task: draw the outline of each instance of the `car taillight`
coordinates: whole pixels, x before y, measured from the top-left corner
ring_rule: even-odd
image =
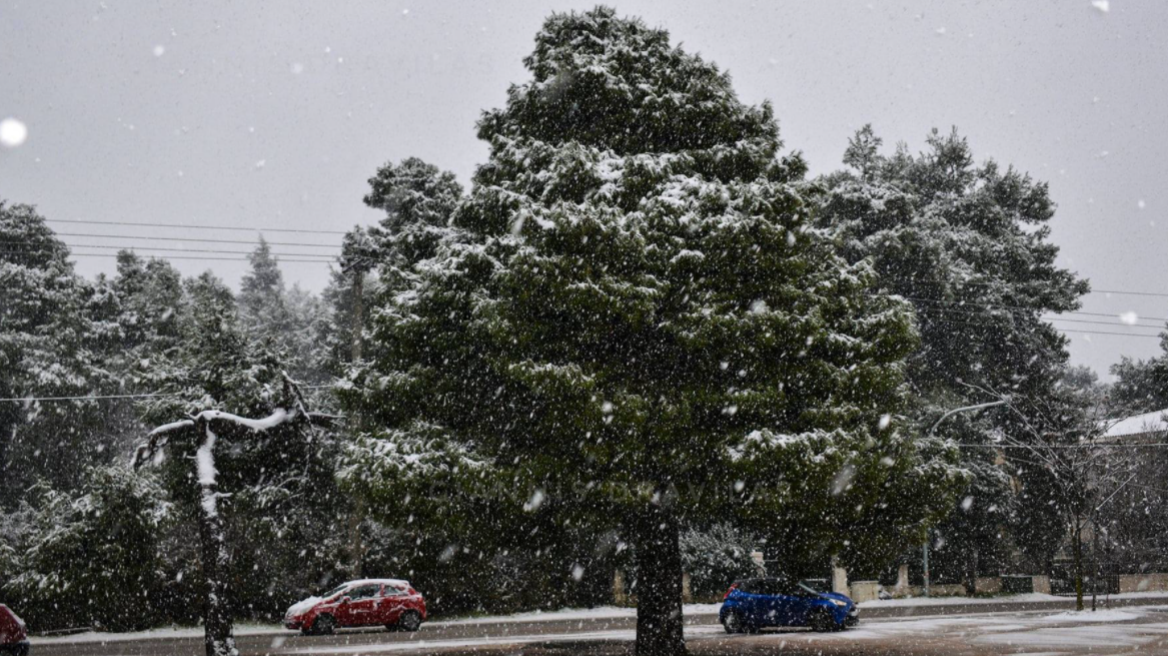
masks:
[[[730,595],[737,587],[737,583],[733,584],[732,584],[725,594],[723,600],[727,599]]]

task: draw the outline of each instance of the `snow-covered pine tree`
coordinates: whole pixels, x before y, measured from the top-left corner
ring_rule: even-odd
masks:
[[[172,508],[152,477],[137,475],[120,462],[115,465],[87,468],[74,492],[61,492],[42,482],[35,485],[29,493],[30,522],[22,539],[13,542],[20,551],[4,572],[11,580],[0,579],[0,590],[11,605],[15,604],[41,631],[89,626],[112,631],[143,630],[166,618],[158,613],[157,607],[163,582],[158,577],[161,561],[159,547],[162,533],[172,519]]]
[[[450,218],[462,198],[463,190],[452,173],[440,169],[417,158],[408,158],[396,165],[390,162],[379,168],[374,177],[369,179],[370,191],[364,198],[365,204],[371,208],[384,210],[385,215],[371,232],[371,238],[377,250],[376,259],[384,278],[393,273],[406,276],[414,263],[432,256],[438,243],[447,232]]]
[[[805,532],[815,549],[846,550],[849,526],[877,534],[919,533],[920,517],[895,516],[889,498],[915,498],[917,510],[945,500],[944,487],[959,475],[939,460],[924,461],[893,415],[904,406],[904,358],[916,345],[909,304],[872,292],[873,274],[865,264],[847,265],[826,235],[811,225],[810,208],[796,186],[806,167],[797,155],[784,156],[770,105],[750,107],[737,100],[726,72],[670,44],[667,33],[604,9],[551,16],[525,63],[534,79],[510,89],[506,108],[485,113],[478,129],[492,150],[437,254],[413,267],[410,287],[384,299],[371,318],[378,352],[349,382],[348,405],[365,418],[366,461],[401,468],[432,464],[431,454],[460,452],[478,468],[456,463],[467,478],[491,481],[529,512],[552,499],[575,521],[617,527],[633,545],[638,563],[638,655],[682,655],[680,522],[734,517],[768,531]]]
[[[287,309],[284,305],[285,286],[278,262],[266,240],[260,236],[258,245],[248,257],[252,269],[243,276],[238,300],[240,308],[240,319],[245,332],[270,334],[279,334],[284,331],[289,320]]]
[[[208,604],[206,619],[208,655],[231,653],[231,613],[239,608],[267,618],[331,574],[339,527],[333,524],[340,502],[335,491],[333,464],[338,449],[328,432],[310,428],[305,408],[278,357],[244,335],[236,298],[227,286],[208,272],[184,281],[180,323],[181,344],[159,369],[162,373],[152,381],[160,395],[141,404],[145,424],[164,427],[151,434],[147,449],[136,456],[136,464],[160,464],[161,479],[172,501],[198,521],[203,584]],[[236,421],[239,417],[270,418],[268,423]],[[194,463],[211,462],[195,475]]]
[[[899,295],[914,304],[921,338],[919,351],[909,359],[908,380],[916,400],[909,414],[925,432],[949,409],[995,400],[975,388],[981,387],[1034,399],[1051,395],[1067,360],[1066,340],[1042,315],[1078,309],[1080,296],[1088,291],[1088,283],[1055,263],[1058,248],[1048,241],[1054,209],[1047,185],[992,161],[976,166],[968,142],[956,133],[930,132],[925,151],[914,157],[902,143],[891,156],[880,153],[881,139],[866,125],[851,139],[843,160],[848,169],[818,179],[818,224],[837,234],[842,254],[850,262],[872,261],[881,292]],[[1014,507],[1008,477],[996,463],[997,453],[987,448],[963,449],[963,466],[975,475],[941,531],[945,547],[933,564],[951,567],[971,586],[980,568],[994,568],[1004,555],[1001,534]],[[1000,411],[948,418],[937,432],[959,442],[985,446],[998,430],[1016,430],[1016,417]]]
[[[323,383],[328,377],[323,370],[326,358],[316,342],[321,322],[325,320],[326,312],[320,300],[295,285],[290,289],[286,288],[277,258],[272,254],[270,246],[261,235],[258,245],[249,256],[251,270],[243,276],[238,297],[240,329],[247,340],[277,355],[289,374],[298,381],[311,384]]]
[[[1110,373],[1116,378],[1112,388],[1112,398],[1117,416],[1128,416],[1168,409],[1168,329],[1160,334],[1161,353],[1147,359],[1134,359],[1126,356],[1122,357],[1119,363],[1112,365]]]
[[[112,459],[119,432],[110,427],[111,404],[97,400],[37,401],[38,397],[74,397],[118,391],[118,380],[103,363],[103,351],[120,340],[117,323],[101,320],[111,312],[112,295],[106,287],[87,282],[75,273],[67,249],[32,206],[0,204],[0,282],[0,398],[29,398],[22,402],[0,401],[0,507],[12,507],[35,480],[42,478],[61,490],[74,489],[87,465]]]

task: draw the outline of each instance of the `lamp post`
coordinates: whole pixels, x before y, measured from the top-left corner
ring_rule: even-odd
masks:
[[[934,436],[936,428],[945,420],[951,416],[959,413],[978,410],[1007,404],[1006,398],[1001,400],[957,408],[949,411],[942,415],[932,426],[929,431],[930,437]],[[929,548],[931,529],[926,529],[926,538],[922,548],[923,584],[923,593],[925,597],[930,597]]]

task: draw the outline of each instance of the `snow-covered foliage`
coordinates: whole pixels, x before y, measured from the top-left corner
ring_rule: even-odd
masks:
[[[1050,396],[1067,360],[1066,339],[1042,316],[1077,309],[1088,284],[1056,264],[1057,248],[1048,240],[1054,207],[1046,184],[991,161],[976,166],[968,142],[956,133],[930,132],[925,151],[914,157],[902,144],[889,156],[879,151],[883,141],[866,125],[851,139],[843,160],[848,169],[816,180],[817,223],[838,235],[841,254],[851,262],[872,262],[879,290],[904,298],[913,305],[921,338],[919,350],[910,360],[907,379],[915,401],[906,414],[922,433],[929,431],[948,410],[989,401],[985,389],[1034,399]],[[954,507],[941,531],[947,538],[936,565],[962,572],[963,581],[972,582],[980,571],[996,572],[1008,541],[1003,539],[1006,523],[1014,520],[1013,489],[994,452],[986,448],[1000,431],[1018,432],[1017,417],[1001,410],[971,416],[946,418],[937,433],[952,441],[977,446],[963,450],[963,467],[974,476],[958,500],[974,499],[969,508]]]
[[[105,282],[90,283],[75,274],[66,246],[56,237],[31,205],[7,205],[0,199],[0,241],[9,245],[0,250],[0,398],[30,398],[26,403],[0,402],[0,508],[11,508],[38,477],[64,489],[75,485],[88,464],[110,461],[126,444],[127,433],[136,426],[121,406],[90,400],[40,402],[31,398],[98,395],[118,392],[119,376],[106,362],[123,337],[116,321],[116,300]]]
[[[1168,408],[1168,331],[1161,333],[1161,353],[1145,360],[1123,357],[1120,362],[1112,366],[1111,371],[1115,379],[1112,389],[1112,398],[1115,416],[1119,417],[1159,411]]]
[[[683,568],[690,576],[691,591],[696,599],[720,599],[730,584],[738,580],[762,574],[759,565],[752,557],[752,553],[761,545],[755,536],[728,524],[719,523],[702,530],[691,528],[682,532],[680,542]]]
[[[82,486],[75,492],[63,492],[42,484],[33,489],[23,513],[25,524],[21,530],[0,536],[0,554],[7,548],[9,556],[1,556],[0,592],[42,628],[89,626],[110,630],[144,629],[166,617],[151,610],[167,608],[165,585],[157,573],[164,566],[160,547],[163,535],[174,523],[175,513],[154,477],[140,476],[123,466],[93,468],[84,473]]]
[[[856,531],[893,544],[920,532],[920,519],[934,511],[960,473],[924,456],[899,424],[879,430],[880,417],[904,407],[904,360],[916,342],[910,304],[874,291],[875,275],[866,263],[849,264],[837,255],[830,234],[814,225],[799,183],[804,167],[798,156],[780,157],[781,144],[769,104],[751,108],[736,99],[725,72],[670,44],[666,33],[602,8],[582,14],[557,14],[547,21],[526,64],[534,79],[509,89],[507,107],[485,113],[478,130],[492,151],[432,257],[417,262],[405,278],[411,284],[380,299],[370,319],[379,351],[342,389],[348,410],[366,425],[389,427],[381,438],[420,443],[435,433],[467,449],[472,460],[493,462],[490,472],[467,472],[521,507],[537,488],[598,526],[608,524],[642,545],[639,555],[677,562],[677,519],[732,515],[766,532],[823,537],[792,541],[842,553]],[[822,435],[810,449],[741,448],[746,437],[764,429],[775,435]],[[641,563],[641,599],[670,606],[668,564],[655,580]],[[855,471],[852,482],[833,491],[833,482],[843,467]],[[914,502],[899,515],[888,510],[891,499]]]
[[[294,285],[290,290],[285,287],[283,276],[267,242],[261,236],[259,244],[250,256],[251,271],[243,277],[238,300],[240,329],[249,340],[272,352],[294,378],[307,384],[320,384],[327,380],[324,364],[325,355],[317,342],[323,323],[327,321],[327,311],[321,300]]]

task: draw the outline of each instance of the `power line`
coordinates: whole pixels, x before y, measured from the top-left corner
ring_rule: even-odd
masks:
[[[54,234],[61,236],[112,239],[119,239],[161,241],[196,242],[209,243],[242,244],[255,246],[258,242],[239,240],[209,239],[205,238],[171,237],[120,235],[107,235],[87,233],[69,233],[62,232]],[[272,242],[268,241],[267,245],[292,246],[323,248],[339,248],[341,244],[319,244],[296,242]]]
[[[1108,322],[1056,317],[1040,317],[1039,320],[1049,321],[1112,326],[1123,325],[1116,322]],[[955,309],[937,308],[917,308],[926,312],[930,312],[964,314],[974,314],[980,316],[985,316],[975,311],[964,311]],[[1138,336],[1159,336],[1159,332],[1153,335],[1145,333],[1108,333],[1104,331],[1098,334],[1118,334]],[[1134,325],[1133,328],[1140,328],[1152,330],[1161,330],[1160,326],[1142,325]],[[1084,331],[1068,328],[1058,328],[1062,330],[1082,332]],[[978,324],[966,323],[962,325],[976,326]],[[942,320],[948,322],[952,322],[952,320]]]
[[[141,223],[113,221],[46,219],[46,222],[55,223],[98,225],[116,225],[120,226],[183,229],[220,230],[253,232],[267,232],[313,234],[328,234],[345,235],[346,231],[283,228],[253,228],[237,226],[221,226],[189,225],[158,223]]]
[[[1113,336],[1146,338],[1153,339],[1160,339],[1160,335],[1153,335],[1115,332],[1097,331],[1091,331],[1075,329],[1059,328],[1058,329],[1063,332],[1069,332],[1081,334]]]
[[[152,398],[181,396],[181,393],[152,393],[148,394],[99,395],[85,396],[60,396],[48,397],[0,398],[0,402],[51,402],[85,400],[115,400],[141,398]]]
[[[154,257],[157,259],[176,260],[213,261],[240,262],[246,263],[250,261],[246,258],[241,258],[206,256],[159,255]],[[327,259],[293,259],[283,258],[278,261],[281,263],[302,263],[333,264],[335,260]],[[95,257],[114,258],[119,257],[115,254],[109,253],[71,253],[69,257]],[[14,251],[13,254],[22,254],[27,252]]]
[[[1070,332],[1083,334],[1132,337],[1156,339],[1160,339],[1159,335],[1142,334],[1134,333],[1125,333],[1102,331],[1095,331],[1078,329],[1054,327],[1062,332]],[[951,319],[941,318],[932,320],[938,323],[942,323],[959,325],[982,329],[987,328],[987,326]]]
[[[1049,321],[1055,321],[1075,323],[1113,326],[1126,325],[1135,328],[1141,328],[1157,330],[1163,330],[1164,326],[1156,325],[1132,324],[1126,324],[1116,321],[1102,321],[1055,317],[1044,317]]]
[[[985,311],[998,311],[1036,313],[1048,314],[1053,311],[1014,306],[985,304],[963,301],[958,303],[914,297],[900,296],[907,300],[935,305],[949,305],[949,307],[917,308],[919,310],[960,313],[981,315]],[[1061,314],[1068,314],[1089,316],[1112,317],[1118,316],[1113,314],[1071,310]],[[1154,317],[1143,317],[1142,319],[1148,321],[1163,321],[1168,322],[1168,318]],[[1133,327],[1139,327],[1153,329],[1160,329],[1160,326],[1139,325]],[[1055,317],[1041,317],[1050,320],[1068,320]]]
[[[233,254],[248,256],[253,255],[255,251],[245,251],[210,249],[195,249],[146,246],[95,244],[66,244],[71,248],[84,248],[107,249],[134,251],[163,251],[185,253]],[[43,252],[52,250],[30,244],[24,244],[20,242],[0,241],[0,245],[6,245],[11,248],[0,252]],[[335,256],[317,253],[298,253],[270,252],[273,257],[313,257],[333,259]],[[23,251],[13,251],[12,248],[19,248]]]
[[[1116,317],[1117,315],[1113,313],[1106,313],[1082,311],[1069,311],[1062,314],[1070,314],[1087,316],[1110,317]],[[1140,318],[1140,320],[1153,321],[1164,323],[1168,323],[1168,318],[1160,317],[1145,316]],[[1158,329],[1161,326],[1157,326]]]
[[[1141,291],[1131,291],[1109,290],[1092,290],[1092,293],[1099,293],[1123,295],[1141,296],[1160,297],[1168,298],[1168,293],[1145,292]]]
[[[994,280],[963,280],[961,281],[942,281],[941,284],[946,284],[955,288],[1007,284],[1026,284],[1026,281]],[[1118,290],[1102,289],[1091,289],[1086,294],[1109,294],[1143,296],[1162,297],[1168,298],[1168,292],[1153,292]],[[903,285],[926,287],[933,286],[927,284],[921,285],[919,280],[914,280],[887,278],[879,278],[879,282],[890,282]]]

